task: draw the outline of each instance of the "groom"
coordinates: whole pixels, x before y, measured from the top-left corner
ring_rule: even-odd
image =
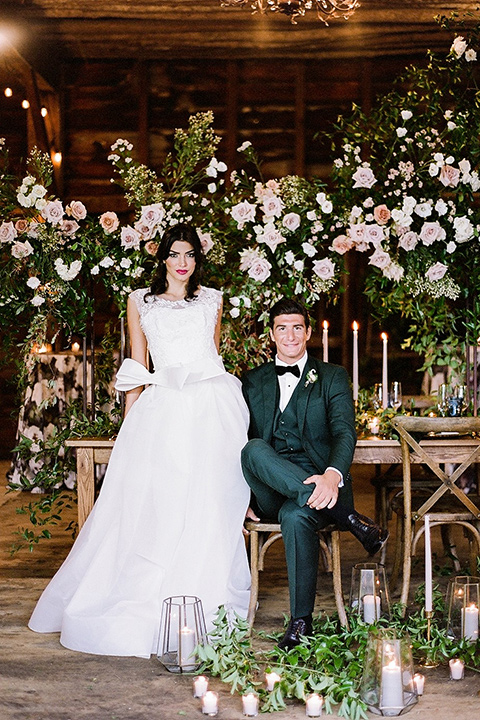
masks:
[[[255,495],[256,507],[262,516],[280,521],[285,546],[289,585],[291,617],[286,633],[279,643],[279,648],[288,649],[299,644],[301,636],[311,635],[319,555],[318,529],[334,521],[342,529],[351,531],[370,555],[377,553],[387,541],[388,533],[354,510],[350,472],[356,441],[354,410],[348,376],[342,367],[318,361],[307,354],[306,345],[312,333],[306,308],[295,300],[281,299],[270,310],[270,335],[276,346],[276,359],[246,373],[243,379],[243,392],[250,411],[249,441],[242,451],[242,466],[245,478]]]

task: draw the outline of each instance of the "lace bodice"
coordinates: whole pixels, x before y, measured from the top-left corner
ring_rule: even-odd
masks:
[[[169,301],[161,298],[151,296],[144,300],[149,289],[140,289],[131,293],[139,313],[141,326],[147,339],[148,348],[156,370],[174,365],[185,365],[205,358],[218,359],[218,355],[214,341],[215,328],[222,296],[221,292],[214,289],[201,287],[196,299],[192,300]]]

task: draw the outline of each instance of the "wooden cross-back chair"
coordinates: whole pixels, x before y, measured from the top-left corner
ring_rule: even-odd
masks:
[[[477,556],[480,552],[480,498],[477,491],[475,495],[466,494],[456,483],[466,469],[480,461],[480,417],[440,418],[405,416],[396,416],[392,422],[399,435],[402,449],[403,489],[392,502],[392,507],[397,516],[397,529],[395,559],[392,575],[392,585],[394,585],[403,560],[403,579],[401,595],[401,602],[405,609],[408,599],[412,557],[415,553],[417,543],[424,530],[424,515],[429,514],[432,527],[457,525],[462,527],[470,545],[470,563],[472,574],[476,574]],[[412,453],[416,463],[420,462],[428,466],[438,479],[438,487],[412,492],[411,473]],[[418,440],[413,434],[421,436]],[[445,463],[445,470],[440,466]],[[417,523],[421,523],[420,527],[416,528]]]

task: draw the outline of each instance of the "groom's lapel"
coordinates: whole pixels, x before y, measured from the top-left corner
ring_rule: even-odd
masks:
[[[261,391],[263,396],[264,420],[264,428],[263,437],[267,442],[271,439],[273,432],[273,427],[276,410],[278,403],[278,386],[277,377],[275,371],[275,366],[273,362],[268,367],[264,375]]]
[[[309,357],[306,364],[298,385],[297,404],[297,418],[301,435],[303,435],[308,403],[311,393],[315,383],[311,382],[307,383],[306,378],[309,371],[314,370],[319,374],[315,363],[312,358]],[[318,376],[316,382],[320,382]]]

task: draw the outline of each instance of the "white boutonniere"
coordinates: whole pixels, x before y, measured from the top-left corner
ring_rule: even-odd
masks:
[[[311,384],[315,383],[318,379],[318,375],[316,370],[315,369],[311,369],[307,374],[306,376],[306,380],[303,387],[307,387]]]

